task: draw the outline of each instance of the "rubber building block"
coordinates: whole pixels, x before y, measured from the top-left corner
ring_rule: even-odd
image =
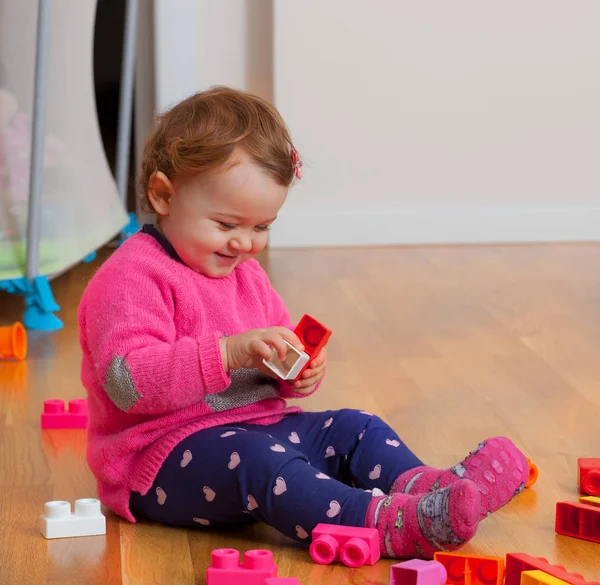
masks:
[[[570,502],[558,502],[556,505],[556,512],[555,529],[556,533],[563,535],[582,539],[597,543],[600,543],[600,509],[596,507],[578,503]]]
[[[600,507],[600,497],[594,496],[580,496],[579,501],[580,503],[589,505],[597,507]]]
[[[530,571],[523,571],[521,574],[521,578],[520,585],[569,585],[564,581],[552,576],[540,570],[532,570]]]
[[[380,559],[379,532],[375,529],[343,526],[327,524],[318,524],[312,532],[312,542],[310,548],[310,555],[314,562],[325,565],[332,563],[336,560],[340,560],[345,565],[351,568],[357,568],[364,565],[373,565]]]
[[[568,573],[564,567],[550,564],[545,558],[539,557],[533,557],[524,553],[508,553],[506,557],[506,578],[505,585],[520,585],[522,571],[540,570],[548,574],[572,585],[600,585],[599,582],[586,581],[583,576],[578,574]]]
[[[243,563],[240,563],[240,552],[235,549],[216,549],[211,552],[211,564],[207,571],[206,585],[264,585],[265,579],[277,577],[277,567],[273,560],[273,552],[266,550],[250,550],[245,553]]]
[[[70,400],[68,404],[68,410],[65,410],[65,404],[63,400],[58,399],[56,400],[48,400],[44,401],[44,410],[41,416],[41,429],[85,429],[88,425],[88,411],[86,399],[78,399]]]
[[[445,568],[439,561],[427,561],[418,559],[414,559],[408,561],[392,565],[390,569],[390,585],[445,585],[447,578],[447,573]]]
[[[504,578],[504,559],[500,557],[492,557],[480,555],[468,555],[457,553],[436,552],[433,559],[440,562],[444,565],[448,575],[447,580],[448,585],[502,585]]]
[[[101,512],[101,505],[98,499],[88,498],[90,499],[80,499],[75,501],[75,512],[72,514],[70,501],[50,501],[45,504],[44,512],[41,517],[41,533],[47,539],[101,535],[106,534],[106,518]]]
[[[600,496],[600,458],[580,458],[578,461],[578,485],[580,493],[592,496]]]

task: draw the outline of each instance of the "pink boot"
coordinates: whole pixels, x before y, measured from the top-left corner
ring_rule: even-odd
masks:
[[[479,520],[480,494],[476,485],[468,480],[458,480],[448,487],[419,496],[400,494],[373,498],[367,512],[366,527],[375,527],[379,532],[381,555],[390,558],[414,558],[431,559],[435,551],[455,551],[475,536]]]
[[[486,440],[465,459],[450,469],[440,470],[426,466],[414,468],[402,474],[394,483],[390,493],[420,494],[448,486],[462,479],[469,479],[476,484],[481,494],[481,504],[480,515],[481,519],[505,505],[515,496],[522,491],[529,475],[529,467],[527,459],[517,448],[511,440],[505,437],[495,437]]]

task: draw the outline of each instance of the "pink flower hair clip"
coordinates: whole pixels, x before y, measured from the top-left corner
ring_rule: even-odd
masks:
[[[303,164],[296,150],[292,150],[291,156],[295,175],[298,180],[301,180],[303,175],[302,170],[302,166]]]

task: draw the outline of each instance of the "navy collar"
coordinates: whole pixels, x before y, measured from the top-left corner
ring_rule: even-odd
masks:
[[[142,232],[151,236],[156,240],[170,257],[175,260],[183,264],[184,263],[172,245],[168,240],[154,225],[150,224],[145,224],[142,229]]]

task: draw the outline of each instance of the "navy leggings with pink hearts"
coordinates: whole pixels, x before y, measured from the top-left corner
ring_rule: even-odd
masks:
[[[397,476],[422,464],[391,428],[379,418],[363,411],[345,409],[318,413],[300,413],[289,415],[277,424],[266,426],[247,424],[228,425],[202,430],[186,438],[170,454],[162,466],[151,489],[145,496],[132,491],[130,502],[132,512],[137,519],[144,518],[173,526],[207,526],[216,527],[257,520],[261,520],[291,538],[308,543],[313,529],[318,523],[330,523],[351,526],[364,526],[367,508],[375,488],[387,494]]]

